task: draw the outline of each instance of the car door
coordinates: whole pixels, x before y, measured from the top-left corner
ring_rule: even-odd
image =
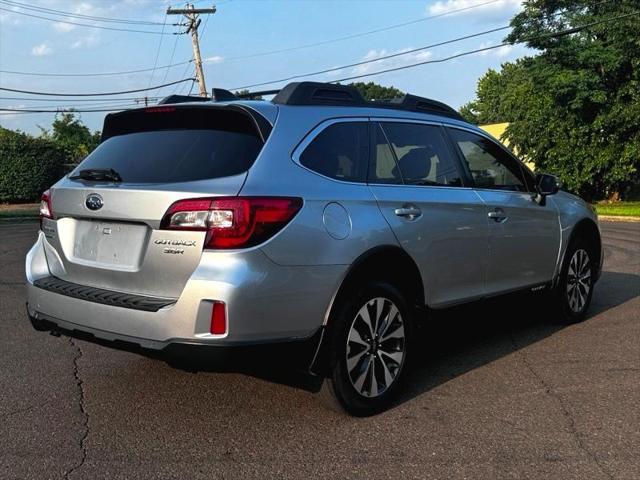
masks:
[[[551,280],[555,269],[560,243],[560,229],[557,210],[552,199],[541,205],[534,200],[534,179],[530,172],[504,148],[487,136],[468,130],[452,127],[447,129],[462,159],[477,193],[487,205],[486,213],[489,232],[489,258],[486,281],[487,293],[491,294],[538,285]]]
[[[459,162],[446,138],[441,125],[407,121],[376,119],[371,123],[372,133],[371,164],[369,168],[368,182],[382,212],[401,245],[415,261],[422,276],[427,304],[433,307],[443,306],[483,296],[485,292],[484,282],[488,236],[485,206],[472,189],[465,186]]]

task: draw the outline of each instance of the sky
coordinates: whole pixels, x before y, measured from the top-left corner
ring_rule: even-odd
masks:
[[[207,90],[213,87],[232,89],[333,68],[338,70],[304,78],[317,81],[330,81],[429,60],[437,60],[468,51],[499,45],[509,31],[503,30],[442,46],[427,48],[371,63],[345,68],[339,67],[410,50],[508,25],[510,20],[522,7],[522,0],[224,0],[216,2],[194,1],[197,9],[216,5],[216,14],[202,17],[199,29]],[[180,9],[184,4],[166,0],[0,0],[0,87],[40,92],[63,93],[99,93],[148,88],[194,76],[192,63],[142,72],[103,76],[32,76],[24,73],[71,74],[91,74],[146,70],[189,61],[193,55],[190,35],[173,35],[185,29],[172,24],[183,21],[182,17],[165,15],[168,5]],[[406,92],[439,100],[457,108],[474,98],[478,79],[490,68],[499,69],[501,63],[534,53],[523,46],[517,45],[497,48],[451,60],[358,79],[396,87]],[[113,108],[127,108],[142,102],[144,97],[161,97],[173,93],[188,93],[192,81],[147,92],[100,97],[56,97],[31,95],[0,90],[0,109]],[[50,128],[54,113],[33,114],[0,112],[0,126],[39,135],[39,127]],[[82,120],[93,130],[100,129],[106,112],[81,113]],[[249,90],[277,89],[289,82],[282,81],[255,87]],[[147,24],[97,21],[86,16],[151,23]],[[152,33],[109,30],[97,27],[139,30]],[[85,27],[64,22],[83,23]],[[50,18],[35,18],[24,14]]]

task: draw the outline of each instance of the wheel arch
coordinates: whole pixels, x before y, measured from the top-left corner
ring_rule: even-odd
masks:
[[[414,308],[417,317],[426,308],[424,285],[418,266],[408,253],[400,247],[393,245],[381,245],[373,248],[360,255],[351,265],[346,272],[334,294],[325,314],[323,325],[323,332],[309,369],[312,373],[323,376],[326,372],[328,356],[327,346],[331,332],[331,316],[336,306],[360,284],[366,280],[389,280],[404,294],[409,305]]]
[[[567,253],[571,244],[578,239],[586,239],[594,249],[595,259],[597,268],[595,274],[596,280],[599,278],[602,267],[602,258],[603,252],[600,231],[596,222],[589,218],[583,218],[577,222],[572,229],[567,242],[559,264],[554,282],[556,284],[566,260]]]

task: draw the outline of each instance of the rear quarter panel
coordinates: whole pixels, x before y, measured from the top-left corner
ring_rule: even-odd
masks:
[[[383,245],[397,245],[397,241],[380,212],[370,188],[365,184],[343,182],[327,178],[310,171],[294,162],[293,155],[295,149],[312,129],[328,119],[350,117],[363,119],[365,112],[341,109],[297,107],[282,108],[261,156],[252,167],[240,195],[276,195],[301,197],[304,201],[304,206],[293,221],[279,234],[261,247],[267,256],[280,265],[348,265],[363,253],[372,248]]]

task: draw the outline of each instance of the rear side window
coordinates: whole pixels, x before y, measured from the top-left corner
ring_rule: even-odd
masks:
[[[138,111],[113,119],[105,127],[106,139],[78,166],[72,174],[84,169],[113,169],[118,172],[125,183],[166,183],[185,182],[236,175],[248,171],[262,149],[263,142],[249,117],[239,112],[214,109],[178,109],[167,107],[156,112],[152,108],[148,112]]]
[[[461,176],[456,163],[448,148],[440,127],[420,124],[388,122],[381,124],[395,156],[397,166],[391,172],[394,183],[399,176],[404,184],[413,185],[462,186]]]
[[[300,163],[307,168],[322,175],[342,181],[359,182],[365,182],[367,174],[368,155],[369,145],[368,126],[366,122],[342,122],[330,125],[318,134],[302,153],[299,159]]]

